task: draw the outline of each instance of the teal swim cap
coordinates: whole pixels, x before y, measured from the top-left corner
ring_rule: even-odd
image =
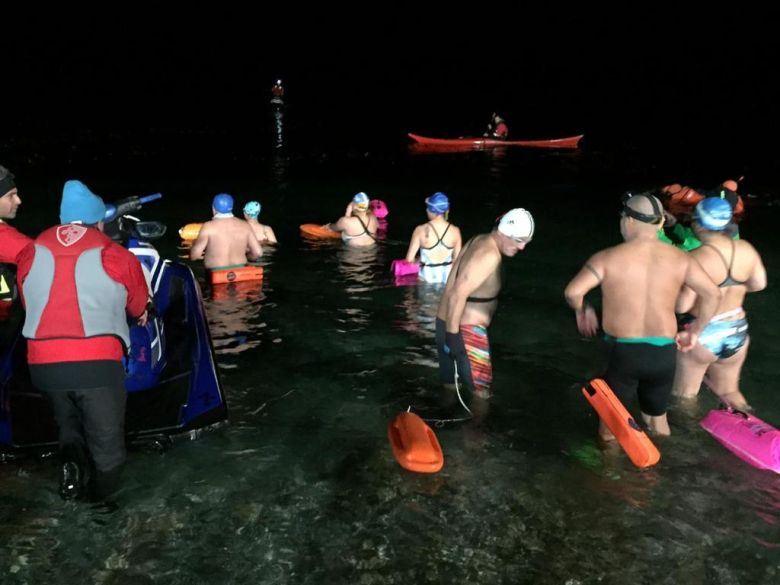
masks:
[[[213,208],[219,213],[228,213],[232,212],[234,203],[232,196],[226,193],[220,193],[214,197],[212,204]]]
[[[250,201],[243,207],[243,213],[248,216],[253,218],[257,218],[261,211],[261,204],[256,201]]]

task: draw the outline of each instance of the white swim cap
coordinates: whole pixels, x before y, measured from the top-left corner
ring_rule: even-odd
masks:
[[[516,208],[507,212],[500,218],[497,229],[501,233],[513,239],[522,239],[529,240],[533,237],[535,224],[531,213],[522,208]]]

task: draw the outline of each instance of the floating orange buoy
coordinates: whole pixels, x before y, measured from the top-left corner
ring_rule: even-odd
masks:
[[[210,280],[211,284],[222,284],[245,281],[257,281],[263,279],[263,267],[257,266],[244,266],[240,267],[212,270],[210,272]]]
[[[404,468],[408,470],[423,473],[436,473],[443,467],[444,461],[442,450],[432,429],[416,414],[409,412],[401,412],[388,426],[388,438],[396,461]]]
[[[317,224],[301,224],[300,229],[301,233],[306,237],[317,239],[341,239],[341,232],[330,229]]]
[[[593,379],[587,386],[582,388],[582,393],[596,411],[600,418],[617,439],[619,443],[631,460],[637,467],[644,468],[656,464],[660,459],[660,453],[648,437],[631,416],[605,381],[601,379]]]
[[[182,240],[193,240],[197,239],[201,228],[203,224],[201,223],[191,223],[186,225],[179,229],[179,235]]]

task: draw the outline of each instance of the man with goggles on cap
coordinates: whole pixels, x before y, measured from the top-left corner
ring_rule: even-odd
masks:
[[[599,319],[595,311],[584,299],[590,290],[601,286],[602,298],[602,329],[609,348],[609,361],[604,378],[623,404],[627,406],[636,393],[643,420],[651,432],[662,435],[670,434],[666,413],[674,378],[677,350],[690,351],[696,344],[698,336],[717,309],[720,292],[701,267],[684,252],[657,239],[657,232],[664,224],[664,213],[660,201],[648,192],[634,195],[628,194],[623,197],[619,228],[625,242],[593,255],[566,287],[565,298],[570,307],[575,310],[578,330],[583,335],[594,336],[599,328]],[[698,318],[686,331],[678,332],[675,308],[680,291],[684,284],[697,293],[700,301]],[[604,441],[615,439],[602,422],[598,433]]]

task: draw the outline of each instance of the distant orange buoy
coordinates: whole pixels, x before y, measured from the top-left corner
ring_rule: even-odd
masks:
[[[401,412],[388,426],[388,438],[396,461],[404,468],[408,470],[423,473],[436,473],[443,467],[444,461],[443,454],[436,436],[431,428],[416,414],[409,412]]]

